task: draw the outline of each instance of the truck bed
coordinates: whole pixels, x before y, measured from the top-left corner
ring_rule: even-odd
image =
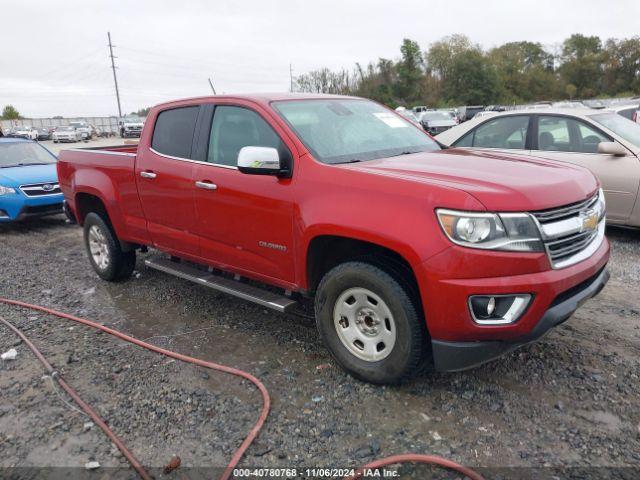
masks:
[[[120,237],[144,243],[149,241],[141,204],[138,197],[135,173],[135,165],[138,146],[134,144],[91,148],[78,148],[60,151],[57,169],[60,186],[70,209],[78,221],[82,224],[84,212],[78,210],[75,205],[79,195],[91,195],[101,202],[108,213],[113,226]]]

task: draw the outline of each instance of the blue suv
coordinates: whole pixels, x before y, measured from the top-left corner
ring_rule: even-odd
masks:
[[[56,214],[63,212],[63,195],[58,183],[56,167],[57,157],[35,141],[16,138],[0,138],[0,222],[9,222],[37,216]]]

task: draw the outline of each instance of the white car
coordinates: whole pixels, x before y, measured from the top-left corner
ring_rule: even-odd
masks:
[[[60,126],[53,132],[52,137],[54,143],[71,142],[76,142],[82,139],[82,134],[77,129],[72,126]]]
[[[37,140],[38,136],[38,130],[30,126],[20,126],[15,128],[14,133],[11,135],[14,137],[27,138],[25,139]]]
[[[93,135],[93,131],[90,125],[87,122],[79,121],[77,122],[69,122],[69,126],[73,127],[80,133],[82,139],[90,140]]]

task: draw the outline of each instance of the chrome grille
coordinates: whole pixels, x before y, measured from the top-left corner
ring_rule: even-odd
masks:
[[[574,217],[587,210],[594,205],[598,198],[598,194],[589,199],[562,207],[534,212],[532,213],[542,225],[543,224],[556,221],[571,217]]]
[[[600,245],[604,237],[604,220],[600,220],[595,229],[591,226],[586,226],[586,221],[597,207],[598,193],[586,200],[557,208],[544,210],[531,213],[538,222],[547,254],[552,266],[557,269],[567,267],[585,259],[592,255]]]
[[[597,235],[598,231],[596,229],[595,231],[585,232],[572,235],[550,242],[546,242],[546,247],[551,261],[555,264],[578,253],[591,243],[591,242]]]
[[[59,184],[54,182],[49,183],[41,183],[37,184],[23,185],[19,187],[24,194],[29,197],[39,197],[49,195],[53,195],[60,194],[61,190]]]

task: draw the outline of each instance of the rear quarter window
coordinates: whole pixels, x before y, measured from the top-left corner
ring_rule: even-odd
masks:
[[[187,159],[191,159],[191,149],[199,107],[197,106],[188,106],[162,111],[157,117],[152,138],[151,147],[159,153],[166,155]]]

